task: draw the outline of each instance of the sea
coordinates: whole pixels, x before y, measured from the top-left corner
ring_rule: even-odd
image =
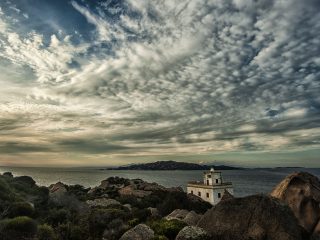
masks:
[[[185,190],[188,181],[202,180],[203,171],[193,170],[156,171],[130,170],[105,170],[97,168],[62,168],[10,167],[0,167],[0,173],[8,172],[12,172],[14,176],[30,176],[36,181],[38,185],[44,186],[48,186],[59,181],[69,185],[79,184],[88,187],[93,187],[99,185],[101,181],[109,177],[116,176],[132,179],[139,178],[149,182],[155,182],[166,187],[181,187]],[[231,170],[226,170],[222,171],[223,180],[226,182],[232,182],[234,187],[234,194],[236,197],[240,197],[253,194],[264,193],[268,193],[285,177],[291,173],[301,171],[308,172],[320,178],[320,168],[285,168],[263,169],[259,169]]]

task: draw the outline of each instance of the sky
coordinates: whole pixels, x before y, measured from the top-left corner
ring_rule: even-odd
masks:
[[[320,2],[315,0],[127,0],[0,0],[0,165],[21,166],[104,166],[166,160],[246,166],[291,166],[320,167]]]

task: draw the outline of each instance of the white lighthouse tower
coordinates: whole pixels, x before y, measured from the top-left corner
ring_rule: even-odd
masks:
[[[211,203],[213,205],[215,205],[220,202],[224,194],[229,194],[233,195],[233,187],[231,182],[223,182],[222,175],[223,174],[219,171],[215,171],[212,167],[209,172],[204,172],[203,177],[203,182],[198,181],[194,182],[189,182],[187,186],[187,193],[196,195],[196,196],[200,197],[204,200]]]

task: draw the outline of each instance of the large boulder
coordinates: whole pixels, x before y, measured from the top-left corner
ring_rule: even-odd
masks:
[[[308,239],[308,236],[304,236],[304,233],[293,213],[289,207],[278,200],[269,196],[259,195],[247,196],[249,197],[231,199],[221,202],[206,212],[200,220],[197,226],[202,228],[210,234],[213,239],[228,240],[226,239],[249,240],[247,239],[256,240],[304,240]]]
[[[165,217],[166,220],[172,220],[174,219],[182,221],[189,225],[194,226],[195,226],[202,216],[201,214],[198,214],[193,211],[189,211],[184,209],[177,209],[175,210]]]
[[[140,224],[138,225],[124,233],[121,237],[120,240],[152,240],[154,237],[154,232],[151,228],[144,224]]]
[[[52,184],[49,186],[49,191],[50,195],[60,195],[66,193],[67,191],[66,185],[61,182],[56,182],[58,183]]]
[[[183,222],[184,222],[189,225],[192,226],[196,226],[198,222],[201,219],[202,215],[200,214],[195,213],[197,212],[191,211],[185,216],[184,220],[183,218]]]
[[[171,220],[173,219],[182,220],[186,217],[189,212],[188,210],[182,209],[176,209],[164,218],[167,220]]]
[[[300,172],[298,173],[294,173],[288,176],[275,187],[270,195],[279,199],[289,205],[298,220],[300,225],[308,232],[316,237],[320,237],[320,206],[319,208],[320,200],[320,183],[318,178],[308,173],[304,172]]]
[[[208,234],[204,229],[194,226],[186,226],[179,232],[175,239],[176,240],[210,240],[210,236]]]

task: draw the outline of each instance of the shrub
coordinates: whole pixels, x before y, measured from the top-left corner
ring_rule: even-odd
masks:
[[[2,220],[0,223],[0,239],[7,240],[13,240],[11,239],[20,240],[31,239],[36,235],[37,231],[37,226],[36,222],[32,219],[28,217],[24,216],[20,217],[18,217],[11,219]]]
[[[31,177],[27,176],[18,176],[20,177],[15,177],[14,180],[14,182],[16,182],[24,184],[29,186],[30,187],[36,186],[35,185],[36,183]]]
[[[68,192],[70,194],[76,196],[77,199],[81,201],[83,201],[87,200],[87,193],[89,190],[89,188],[87,188],[87,189],[82,186],[78,184],[74,185],[67,186]]]
[[[133,208],[132,211],[132,215],[136,218],[138,218],[139,222],[145,222],[147,219],[151,214],[150,210],[148,209],[143,209]]]
[[[49,197],[49,189],[46,187],[45,187],[42,186],[37,189],[37,199],[35,201],[35,205],[44,205],[48,203]]]
[[[13,194],[11,189],[10,188],[10,187],[6,181],[2,178],[0,178],[0,200],[12,200],[13,198]]]
[[[129,195],[122,195],[116,198],[116,200],[117,200],[122,204],[129,204],[133,207],[137,207],[138,203],[137,198],[135,196]]]
[[[142,199],[141,203],[145,208],[148,207],[155,207],[160,203],[163,201],[163,197],[162,199],[161,196],[159,196],[155,193],[152,194],[147,196]]]
[[[10,218],[21,216],[25,216],[32,217],[34,214],[34,210],[33,206],[29,203],[25,202],[14,202],[10,207],[7,216]]]
[[[155,235],[152,240],[168,240],[168,238],[162,235]]]
[[[61,224],[57,226],[56,230],[58,235],[58,239],[61,240],[87,240],[88,238],[88,232],[86,228],[84,228],[75,225],[70,222],[66,222],[68,223]],[[102,239],[100,238],[91,238],[94,239]]]
[[[187,224],[181,221],[173,219],[174,220],[170,220],[160,219],[162,220],[152,222],[150,227],[153,229],[156,234],[160,236],[162,235],[166,237],[171,240],[175,239],[176,236],[182,228],[186,226]]]
[[[5,172],[4,171],[3,176],[9,178],[13,178],[13,174],[10,172]]]
[[[88,234],[87,230],[82,228],[79,226],[72,225],[70,228],[70,238],[67,240],[84,240],[88,238]]]
[[[179,192],[172,192],[174,193],[169,193],[162,202],[162,203],[157,206],[157,208],[161,214],[163,216],[167,215],[176,209],[186,209],[186,198],[185,193],[180,194]]]
[[[38,226],[38,230],[37,235],[38,240],[56,240],[57,238],[54,231],[52,227],[46,224],[45,224]]]
[[[125,220],[127,220],[131,218],[131,214],[128,212],[123,210],[117,209],[101,209],[97,208],[92,210],[89,217],[89,227],[90,235],[94,238],[101,239],[104,231],[107,227],[110,222],[116,219]]]
[[[64,209],[52,209],[51,211],[50,209],[48,216],[46,220],[46,222],[52,225],[52,226],[56,226],[63,223],[67,222],[70,216],[70,212],[68,210]]]
[[[139,224],[139,222],[140,222],[138,218],[133,218],[133,219],[128,221],[128,225],[131,227],[133,227]]]
[[[114,219],[109,223],[103,233],[103,239],[114,240],[118,240],[130,227],[126,224],[120,219]]]

